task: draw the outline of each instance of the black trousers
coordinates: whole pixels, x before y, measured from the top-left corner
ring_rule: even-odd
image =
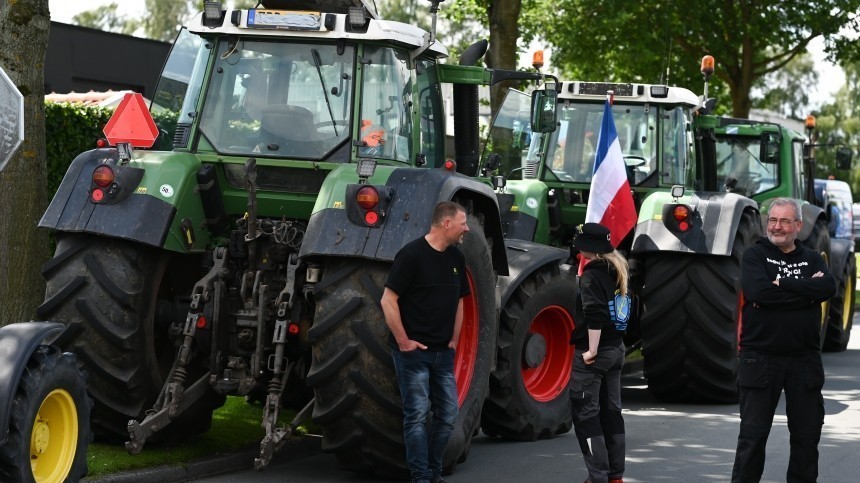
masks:
[[[821,391],[824,383],[824,373],[820,354],[816,353],[787,356],[748,351],[741,351],[739,362],[739,404],[741,423],[732,477],[732,483],[758,482],[761,478],[765,461],[765,450],[776,407],[784,390],[786,398],[786,412],[790,437],[790,454],[786,482],[816,482],[818,474],[818,445],[824,420],[824,405]]]

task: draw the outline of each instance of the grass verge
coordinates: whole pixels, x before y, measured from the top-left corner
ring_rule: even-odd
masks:
[[[161,465],[174,464],[181,465],[202,457],[234,452],[258,446],[264,435],[261,425],[263,409],[260,403],[252,404],[246,403],[243,397],[227,397],[225,405],[214,411],[211,429],[206,433],[198,436],[182,444],[174,445],[147,444],[139,455],[129,455],[122,444],[112,444],[96,443],[91,444],[87,455],[88,477],[97,477],[119,472]],[[279,424],[287,425],[295,415],[295,411],[282,409],[280,413]],[[309,421],[297,429],[294,436],[316,431],[316,427]]]

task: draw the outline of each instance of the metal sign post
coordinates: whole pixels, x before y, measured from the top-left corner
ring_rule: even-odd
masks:
[[[0,66],[0,171],[2,171],[20,145],[24,137],[24,101],[23,96],[2,68]]]

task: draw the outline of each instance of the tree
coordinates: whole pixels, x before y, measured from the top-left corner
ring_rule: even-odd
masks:
[[[45,286],[38,267],[49,257],[47,232],[37,229],[37,223],[46,207],[46,172],[44,98],[44,61],[50,24],[48,0],[32,0],[25,2],[0,2],[0,64],[24,97],[24,117],[25,139],[0,176],[0,278],[0,324],[30,320],[43,298]]]
[[[84,11],[72,17],[72,24],[103,31],[114,32],[129,35],[133,34],[140,26],[141,21],[136,19],[128,18],[125,16],[119,15],[117,11],[118,7],[118,3],[112,3],[90,10]]]
[[[810,91],[816,88],[819,77],[812,58],[808,52],[804,52],[793,59],[783,68],[761,78],[756,84],[761,87],[762,96],[751,95],[754,105],[759,107],[772,110],[792,119],[802,119],[811,111],[810,100]]]
[[[517,68],[521,45],[528,45],[538,30],[534,24],[533,18],[535,13],[534,6],[539,0],[501,0],[463,0],[452,4],[447,16],[455,22],[463,22],[467,19],[472,18],[489,27],[489,47],[484,60],[489,68],[514,70]],[[491,113],[495,114],[502,102],[507,89],[519,85],[516,81],[500,82],[490,88]]]
[[[176,36],[177,30],[190,11],[189,4],[195,4],[198,2],[188,1],[166,0],[146,0],[145,4],[146,6],[147,14],[142,21],[145,34],[147,38],[163,41],[172,41]]]
[[[750,91],[759,79],[782,68],[795,57],[805,51],[810,40],[824,35],[826,50],[835,56],[857,55],[839,35],[840,30],[855,31],[860,27],[860,0],[833,0],[817,2],[775,0],[723,2],[693,2],[674,0],[659,3],[612,0],[593,2],[582,0],[541,1],[547,9],[554,2],[557,14],[546,17],[546,39],[554,48],[553,62],[567,74],[573,73],[588,79],[624,81],[638,80],[661,81],[690,88],[701,83],[697,60],[707,53],[716,58],[717,94],[727,87],[733,116],[746,118],[752,105]]]

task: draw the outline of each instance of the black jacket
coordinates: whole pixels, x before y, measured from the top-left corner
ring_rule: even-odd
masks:
[[[795,250],[786,254],[766,238],[762,238],[745,252],[742,262],[741,283],[744,299],[740,342],[741,350],[752,350],[780,354],[791,354],[817,352],[820,346],[821,303],[834,296],[836,292],[836,281],[820,254],[795,241]],[[820,272],[824,273],[823,277],[812,278],[813,273]],[[778,286],[773,283],[778,277],[780,282]]]
[[[599,259],[594,259],[585,265],[579,283],[579,288],[576,299],[574,318],[576,325],[570,341],[577,349],[588,350],[588,329],[601,330],[599,347],[619,346],[622,342],[623,331],[616,328],[616,312],[622,312],[620,326],[626,327],[626,322],[630,312],[630,298],[617,296],[616,272],[614,267],[609,262]],[[622,303],[626,303],[626,308],[619,308]]]

